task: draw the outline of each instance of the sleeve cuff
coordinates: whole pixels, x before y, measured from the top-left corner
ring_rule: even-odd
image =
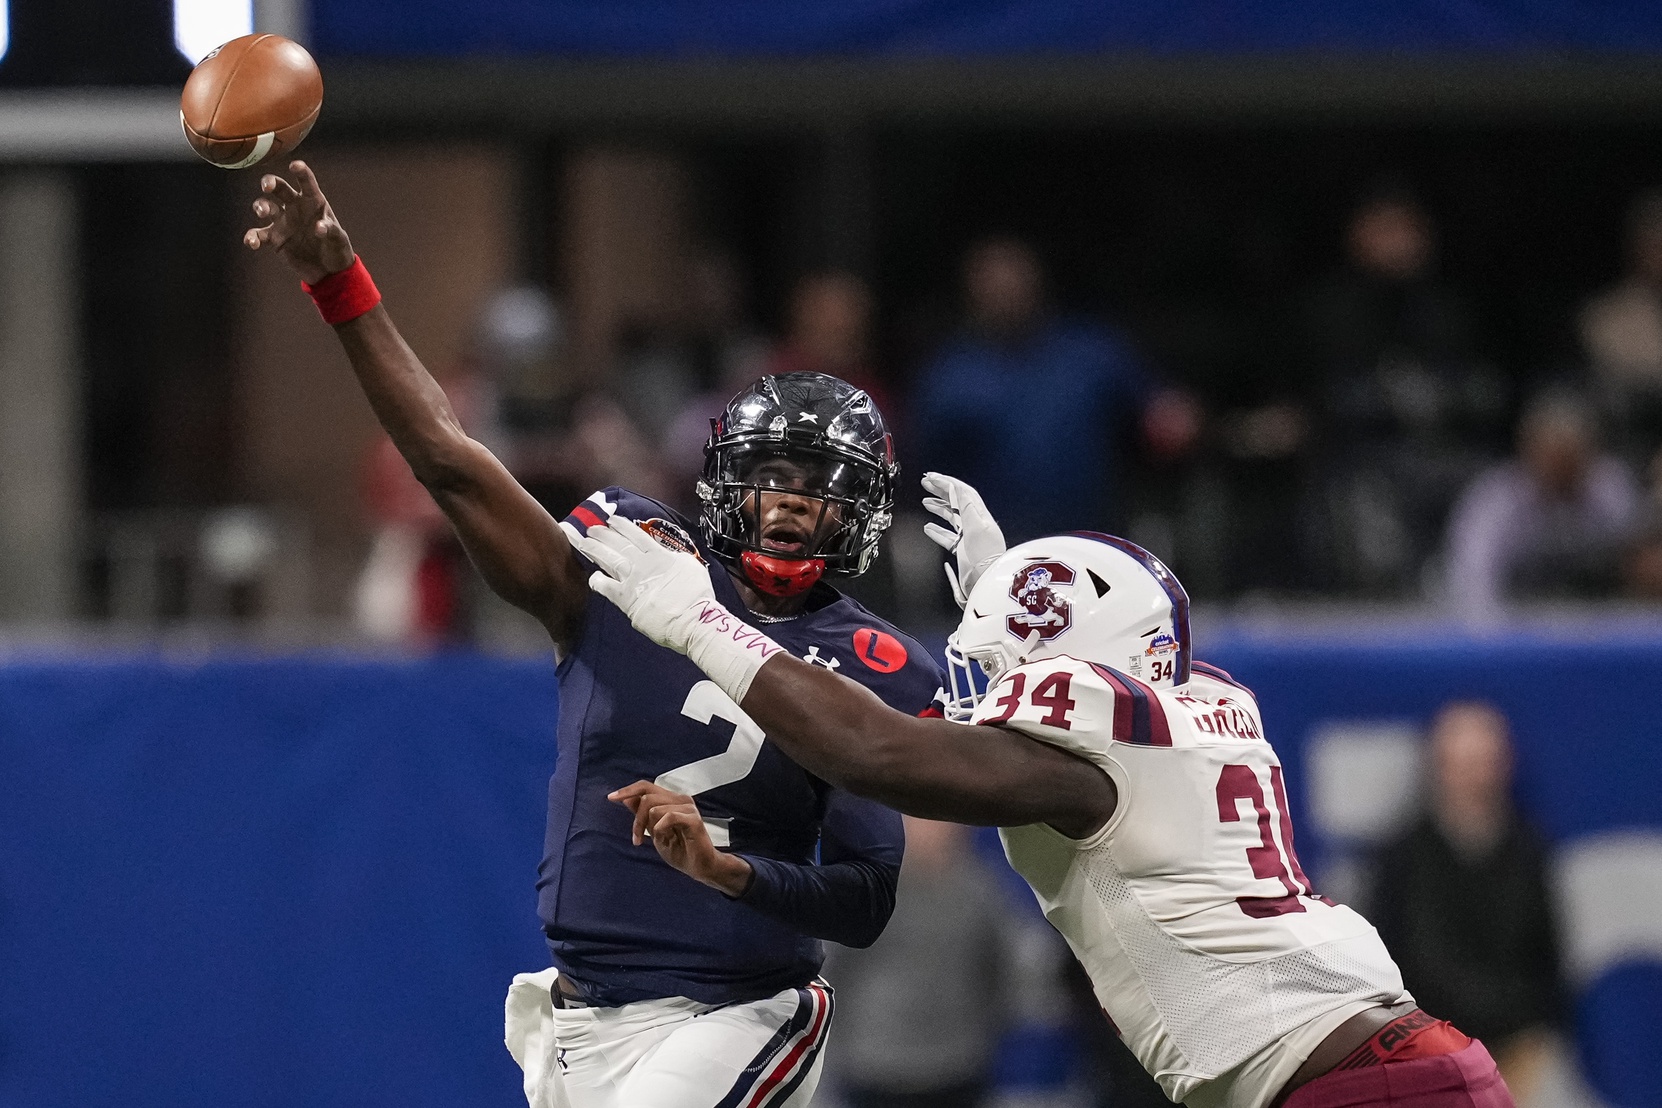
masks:
[[[734,853],[748,863],[751,869],[750,879],[743,892],[730,899],[756,907],[777,904],[782,883],[776,868],[788,864],[748,854]]]

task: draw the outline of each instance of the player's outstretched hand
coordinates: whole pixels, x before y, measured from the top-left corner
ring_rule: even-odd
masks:
[[[279,175],[267,174],[261,178],[261,195],[252,205],[255,215],[268,223],[245,232],[244,242],[250,250],[273,249],[287,260],[304,282],[313,284],[350,266],[355,255],[349,240],[306,162],[295,160],[288,167],[298,184],[298,188]]]
[[[614,514],[604,526],[591,527],[585,537],[567,522],[561,525],[575,549],[600,569],[588,579],[592,590],[614,603],[640,632],[658,644],[685,654],[702,614],[717,600],[705,565],[692,555],[667,549],[629,519]]]
[[[679,871],[730,896],[741,896],[751,880],[751,866],[742,859],[723,853],[715,848],[692,796],[676,793],[653,782],[642,780],[609,794],[609,799],[628,808],[633,815],[632,840],[638,847],[648,838],[663,860]]]
[[[967,605],[967,596],[986,567],[1004,553],[1006,546],[1004,535],[986,507],[979,493],[969,484],[944,474],[929,472],[922,479],[923,489],[932,494],[923,500],[924,508],[942,520],[941,524],[926,521],[924,528],[926,535],[954,557],[956,566],[948,562],[944,567],[955,598],[961,610]]]

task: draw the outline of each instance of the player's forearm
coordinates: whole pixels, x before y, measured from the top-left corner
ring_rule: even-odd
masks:
[[[835,785],[911,816],[983,825],[1025,821],[1033,813],[1012,810],[1012,797],[998,795],[996,783],[969,764],[966,748],[973,733],[938,719],[918,719],[891,709],[862,685],[783,655],[762,665],[742,706],[775,743],[801,765]],[[952,728],[950,741],[941,732]]]
[[[360,317],[334,328],[361,387],[378,419],[419,480],[430,488],[453,485],[466,479],[468,441],[441,387],[402,338],[384,307],[378,305]]]
[[[1048,823],[1078,838],[1102,825],[1118,803],[1111,780],[1095,767],[1074,756],[995,727],[970,726],[908,716],[891,709],[857,683],[782,654],[765,662],[753,679],[741,706],[775,743],[800,764],[835,785],[909,815],[972,825],[1003,826]]]
[[[848,861],[826,865],[801,865],[753,856],[754,877],[737,900],[807,936],[852,947],[867,947],[880,936],[894,909],[899,867],[868,860]]]
[[[865,687],[782,653],[764,663],[752,681],[741,707],[793,760],[821,778],[860,796],[870,796],[905,770],[905,760],[900,754],[903,727],[915,720],[891,709]]]
[[[743,897],[754,881],[755,872],[750,862],[740,856],[717,852],[707,865],[700,866],[696,870],[686,869],[682,870],[694,879],[735,899]]]

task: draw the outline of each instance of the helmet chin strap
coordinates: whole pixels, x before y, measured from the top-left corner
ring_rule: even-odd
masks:
[[[774,597],[793,597],[808,591],[823,575],[826,564],[824,558],[783,558],[766,554],[753,550],[744,550],[739,557],[748,582],[762,592]]]

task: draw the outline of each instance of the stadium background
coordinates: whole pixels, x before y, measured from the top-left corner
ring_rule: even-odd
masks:
[[[307,41],[323,64],[328,100],[306,151],[416,347],[439,372],[467,363],[492,294],[524,283],[552,290],[565,313],[561,374],[603,384],[637,323],[673,308],[678,270],[701,241],[718,241],[745,274],[757,325],[777,333],[795,277],[825,267],[860,273],[878,303],[878,345],[902,381],[950,310],[957,253],[989,228],[1026,235],[1050,264],[1059,302],[1121,319],[1166,376],[1227,405],[1233,380],[1256,369],[1231,321],[1265,288],[1310,278],[1330,261],[1355,193],[1384,174],[1410,179],[1441,227],[1443,269],[1472,290],[1504,372],[1522,382],[1556,367],[1569,308],[1619,270],[1622,211],[1633,193],[1662,181],[1662,10],[1637,4],[993,3],[470,3],[10,0],[0,75],[0,956],[0,1105],[514,1104],[518,1076],[497,1038],[503,985],[541,957],[531,894],[555,701],[551,669],[526,625],[482,603],[464,644],[387,646],[352,624],[352,590],[374,530],[360,487],[374,424],[286,270],[236,248],[255,178],[194,163],[177,130],[176,95],[192,58],[253,24]],[[1337,881],[1412,801],[1418,727],[1449,696],[1492,698],[1517,729],[1520,802],[1553,839],[1574,1004],[1573,1053],[1558,1104],[1662,1105],[1662,739],[1650,698],[1662,681],[1662,629],[1653,610],[1625,601],[1526,609],[1480,629],[1452,624],[1419,594],[1260,589],[1229,567],[1265,554],[1248,534],[1227,558],[1196,553],[1178,520],[1155,532],[1199,595],[1202,653],[1256,688],[1293,786],[1302,854],[1319,881]],[[1014,1097],[1066,1079],[1066,1048],[1030,1033],[1004,1067]],[[876,595],[907,623],[943,633],[945,610],[898,581]],[[1193,471],[1142,473],[1153,504],[1196,487]]]

